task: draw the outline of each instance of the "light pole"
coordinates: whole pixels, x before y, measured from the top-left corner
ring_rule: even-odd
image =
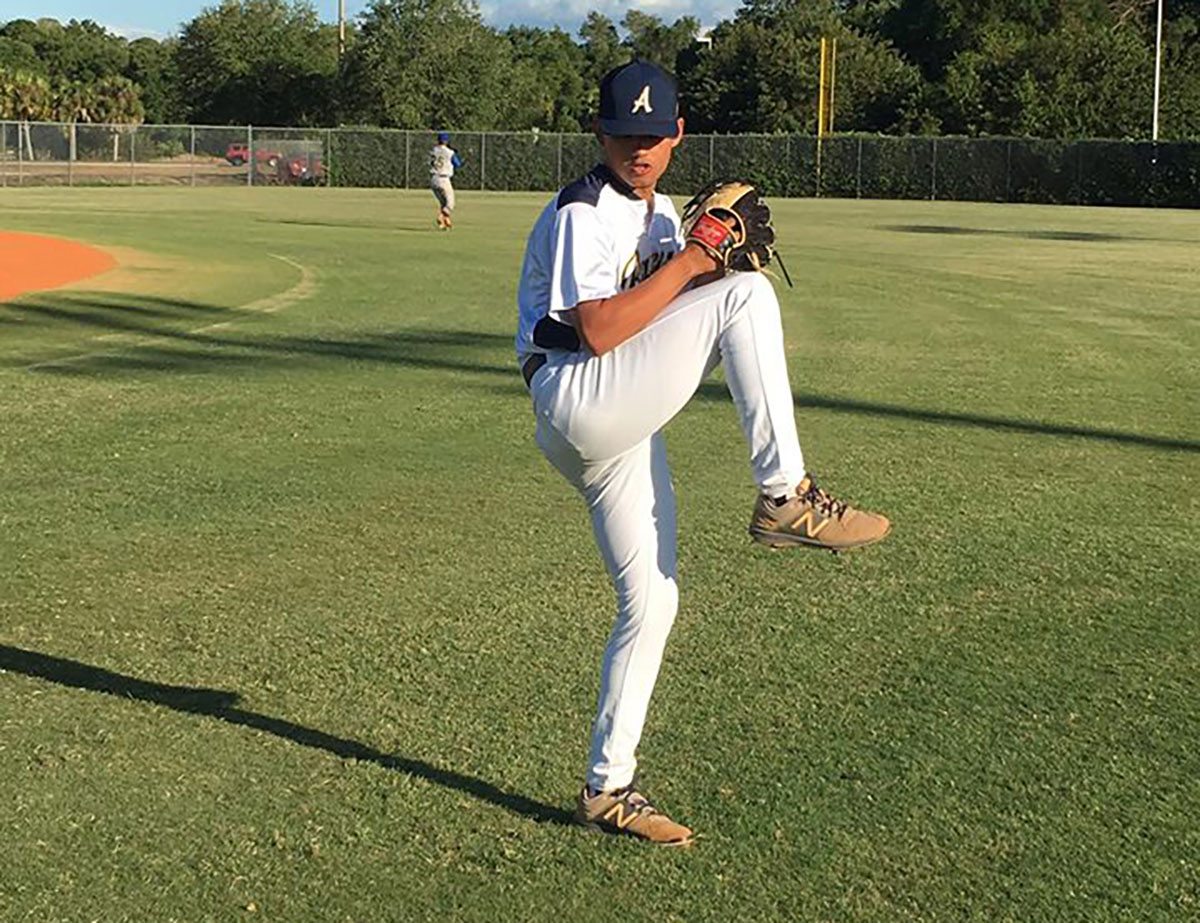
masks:
[[[339,0],[339,62],[345,53],[345,47],[346,43],[345,36],[345,13],[346,9],[345,0]]]
[[[1154,95],[1152,129],[1152,140],[1157,142],[1159,134],[1159,112],[1161,77],[1163,14],[1164,0],[1158,0],[1157,11],[1157,30],[1155,64]]]

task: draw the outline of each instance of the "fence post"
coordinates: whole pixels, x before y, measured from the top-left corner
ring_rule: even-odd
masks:
[[[247,149],[248,163],[247,186],[253,186],[253,179],[255,168],[255,153],[253,143],[253,132],[252,125],[247,125]]]
[[[822,136],[819,129],[816,138],[815,165],[815,197],[820,199],[822,192]]]
[[[715,164],[714,153],[715,135],[709,135],[709,166],[707,180],[711,182],[714,178],[715,174]]]
[[[404,178],[404,189],[410,188],[410,136],[408,130],[404,130],[405,161]]]
[[[1010,138],[1006,144],[1006,159],[1005,182],[1005,202],[1011,202],[1011,167],[1012,141]]]
[[[930,197],[931,201],[936,201],[937,195],[937,138],[931,139],[931,192]]]
[[[137,126],[131,126],[129,141],[130,167],[130,180],[129,185],[132,187],[136,185],[135,166],[135,151],[137,130]]]
[[[486,133],[481,132],[481,164],[480,168],[481,172],[480,185],[480,189],[483,190],[486,188]]]
[[[7,188],[7,127],[8,123],[5,121],[0,121],[0,188]]]
[[[1082,182],[1083,150],[1084,144],[1080,141],[1075,141],[1076,153],[1076,204],[1080,205],[1084,204],[1084,196]]]
[[[335,185],[333,169],[333,129],[326,129],[325,158],[325,164],[324,164],[326,180],[326,185],[331,187]]]
[[[196,184],[195,170],[196,142],[196,130],[194,124],[190,129],[190,185],[194,188]]]
[[[856,177],[856,198],[861,199],[862,195],[861,191],[862,187],[862,166],[863,144],[863,138],[860,136],[857,140],[857,154]]]
[[[563,136],[563,132],[559,132],[557,136],[557,177],[556,188],[560,188],[563,186],[562,175]]]

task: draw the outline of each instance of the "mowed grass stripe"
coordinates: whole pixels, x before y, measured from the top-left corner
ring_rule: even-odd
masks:
[[[641,758],[648,790],[705,835],[688,856],[588,836],[562,823],[581,774],[611,599],[580,504],[532,446],[532,416],[512,358],[513,303],[524,237],[546,196],[463,192],[454,232],[435,232],[431,195],[389,190],[10,190],[0,207],[0,227],[72,236],[147,254],[160,269],[129,275],[120,291],[63,290],[0,306],[0,489],[0,796],[14,808],[0,822],[0,916],[16,919],[482,919],[1182,919],[1200,899],[1197,775],[1197,421],[1195,213],[914,202],[778,201],[778,233],[797,288],[779,287],[805,455],[832,490],[889,512],[897,528],[886,544],[858,555],[792,554],[751,547],[744,533],[753,497],[741,438],[719,374],[666,431],[680,505],[682,605],[652,709]],[[284,254],[317,276],[309,296],[273,313],[245,309],[296,284],[297,271],[270,256]],[[112,333],[139,338],[99,355],[28,369]]]

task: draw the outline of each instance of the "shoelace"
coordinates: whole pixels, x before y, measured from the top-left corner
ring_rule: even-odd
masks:
[[[813,505],[820,508],[821,512],[827,515],[834,516],[841,519],[849,505],[833,497],[817,486],[815,479],[810,479],[810,485],[807,491],[802,495],[802,499],[807,501]]]
[[[628,804],[640,813],[647,814],[655,814],[659,813],[657,809],[642,793],[631,787],[628,787],[618,795],[618,799]]]

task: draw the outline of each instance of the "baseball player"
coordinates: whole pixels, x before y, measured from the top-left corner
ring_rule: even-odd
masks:
[[[545,207],[529,235],[518,292],[517,354],[536,416],[536,441],[544,456],[584,498],[598,547],[617,594],[617,617],[605,651],[585,782],[578,796],[575,819],[590,827],[666,845],[689,845],[693,832],[657,809],[635,785],[636,749],[678,603],[675,500],[661,432],[717,364],[722,362],[748,445],[751,470],[759,492],[749,531],[761,543],[838,550],[879,542],[891,528],[886,517],[856,509],[820,490],[805,463],[797,436],[778,304],[771,282],[759,272],[724,272],[702,244],[683,238],[672,200],[654,190],[683,134],[673,78],[652,64],[636,61],[607,73],[600,86],[600,115],[594,124],[604,161],[564,189]]]
[[[430,184],[438,204],[437,224],[440,230],[448,230],[453,227],[452,214],[455,204],[455,198],[452,180],[455,169],[462,165],[461,157],[449,146],[450,137],[448,133],[443,131],[438,134],[437,143],[430,151]]]

